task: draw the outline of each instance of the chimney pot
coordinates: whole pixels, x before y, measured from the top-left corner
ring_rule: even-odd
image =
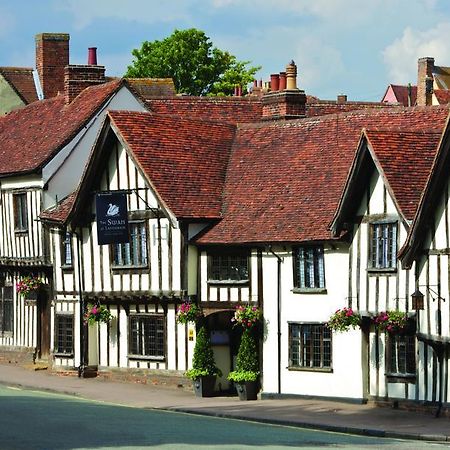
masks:
[[[274,92],[278,91],[279,89],[279,74],[271,74],[270,79],[270,83],[271,91]]]
[[[282,91],[286,89],[286,72],[280,72],[279,77],[279,90]]]
[[[97,65],[97,47],[89,47],[88,50],[88,65]]]
[[[286,67],[286,89],[289,90],[297,90],[297,66],[296,66],[294,61],[292,59],[291,61]]]

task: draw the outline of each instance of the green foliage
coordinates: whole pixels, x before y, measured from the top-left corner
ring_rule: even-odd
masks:
[[[203,31],[193,28],[184,30],[176,30],[168,37],[161,41],[157,40],[150,42],[144,41],[140,49],[132,50],[133,60],[124,77],[140,78],[144,77],[161,78],[172,78],[177,92],[192,95],[232,95],[236,84],[242,85],[245,94],[247,84],[251,82],[260,67],[247,67],[250,61],[237,61],[236,57],[215,47]]]
[[[228,378],[231,381],[239,382],[246,381],[256,381],[259,375],[258,352],[257,346],[254,337],[249,329],[245,329],[242,335],[236,362],[236,370],[229,373]]]
[[[334,314],[333,313],[327,323],[327,327],[336,332],[343,332],[347,331],[351,328],[358,328],[361,324],[361,316],[350,308],[345,307],[337,310]]]
[[[205,327],[202,326],[197,336],[193,357],[192,368],[185,373],[186,376],[192,379],[196,379],[202,376],[215,375],[221,376],[221,370],[216,366],[213,352],[209,338]]]

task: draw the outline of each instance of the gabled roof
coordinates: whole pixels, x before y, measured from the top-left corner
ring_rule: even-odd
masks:
[[[418,252],[420,253],[421,247],[424,241],[427,237],[427,232],[429,229],[430,219],[436,211],[437,206],[442,197],[443,193],[447,192],[448,181],[450,174],[450,135],[449,118],[447,121],[443,135],[425,187],[420,200],[414,220],[411,226],[405,243],[399,252],[399,256],[405,269],[411,267]]]
[[[400,104],[406,107],[410,106],[414,106],[416,104],[417,96],[417,86],[400,85],[390,84],[387,88],[383,98],[384,99],[388,93],[389,89],[391,89],[395,97]],[[411,89],[411,99],[409,99],[409,89]]]
[[[146,113],[111,111],[109,115],[113,129],[117,132],[146,177],[156,190],[167,207],[179,218],[220,218],[224,180],[235,129],[234,125],[170,116],[162,116]]]
[[[109,111],[95,145],[81,181],[78,194],[71,209],[74,215],[78,217],[98,178],[98,174],[104,167],[104,161],[110,151],[107,142],[111,142],[111,132],[122,143],[158,198],[164,209],[175,215],[177,219],[216,219],[220,217],[225,176],[235,130],[233,125],[173,116],[162,116],[150,113],[126,111]],[[66,213],[64,221],[69,217]]]
[[[422,130],[426,124],[428,131],[442,131],[448,112],[448,107],[414,107],[359,111],[343,114],[275,123],[245,125],[238,128],[227,173],[224,197],[223,219],[199,239],[198,243],[213,244],[317,241],[332,239],[329,227],[338,204],[363,126],[375,130],[392,130],[404,127],[412,131]]]
[[[438,132],[416,131],[408,131],[408,127],[398,130],[363,130],[358,149],[351,167],[335,216],[331,225],[334,234],[339,235],[344,222],[355,220],[352,216],[359,205],[364,192],[370,179],[371,171],[375,169],[379,172],[388,191],[397,209],[405,224],[412,220],[417,209],[419,201],[429,175],[442,133]],[[427,129],[426,121],[422,128]]]
[[[104,84],[87,88],[69,105],[65,105],[65,98],[63,94],[47,100],[35,102],[22,109],[14,111],[0,118],[0,176],[32,172],[38,170],[74,137],[121,85],[121,79]]]
[[[34,81],[32,68],[10,67],[0,67],[0,73],[25,104],[28,104],[38,100],[38,98]]]

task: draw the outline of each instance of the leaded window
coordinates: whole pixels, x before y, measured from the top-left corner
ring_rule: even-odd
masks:
[[[415,375],[416,371],[415,339],[415,335],[406,335],[390,334],[388,337],[388,344],[389,348],[388,357],[388,369],[389,375]]]
[[[129,222],[130,242],[126,243],[122,243],[112,244],[112,264],[117,267],[126,266],[147,266],[148,262],[147,243],[147,228],[144,222]]]
[[[331,369],[332,361],[332,339],[330,329],[323,324],[311,324],[289,323],[289,367],[294,368],[306,368]]]
[[[165,356],[165,317],[161,314],[138,314],[136,315],[131,315],[129,319],[129,325],[130,329],[129,338],[129,352],[130,356],[138,356],[149,357],[157,359],[163,359]]]
[[[15,231],[28,231],[27,202],[27,193],[17,193],[19,194],[14,194],[13,198],[14,212],[14,223]]]
[[[55,337],[54,350],[55,354],[64,355],[73,355],[74,351],[74,320],[72,314],[55,314]]]
[[[396,269],[397,251],[397,223],[377,223],[375,224],[371,224],[371,236],[370,259],[370,267],[374,269]]]
[[[14,318],[13,299],[13,286],[7,286],[0,289],[0,331],[3,333],[12,333],[13,331]]]
[[[63,238],[62,245],[61,249],[62,255],[61,261],[62,259],[62,265],[66,267],[72,267],[73,263],[72,241],[72,233],[68,232],[65,232]]]
[[[208,259],[208,281],[233,282],[239,282],[248,281],[249,277],[248,256],[248,252],[236,251],[237,252],[217,253],[209,254]]]
[[[294,287],[299,288],[325,288],[324,253],[323,246],[319,245],[314,246],[303,246],[294,248]]]

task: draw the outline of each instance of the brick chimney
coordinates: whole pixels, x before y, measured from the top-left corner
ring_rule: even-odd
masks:
[[[297,83],[296,79],[297,73],[297,67],[293,60],[286,66],[286,88],[283,81],[282,86],[284,89],[265,94],[262,98],[263,109],[262,114],[262,118],[265,120],[290,119],[304,117],[306,113],[306,96],[304,91],[297,88]]]
[[[68,65],[65,69],[64,89],[65,95],[65,100],[66,104],[70,104],[83,90],[90,86],[101,84],[105,83],[105,66],[96,65],[97,59],[96,52],[96,48],[93,47],[88,49],[88,64],[86,65]],[[96,63],[94,64],[89,64],[90,63]]]
[[[63,92],[64,88],[64,69],[69,63],[69,34],[63,33],[42,33],[35,36],[36,48],[36,67],[43,93],[44,98],[50,98],[56,96],[59,92]]]
[[[418,69],[417,92],[417,98],[416,102],[418,106],[432,105],[433,80],[434,64],[435,60],[431,57],[426,57],[418,59]]]

